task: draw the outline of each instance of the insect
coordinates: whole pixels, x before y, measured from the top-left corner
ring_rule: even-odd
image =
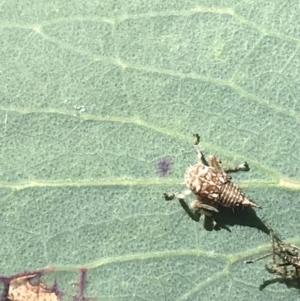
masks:
[[[198,146],[196,146],[196,150],[198,158],[198,163],[189,167],[186,171],[185,176],[185,183],[188,189],[181,193],[164,193],[165,200],[173,200],[175,197],[181,201],[184,200],[186,196],[192,193],[196,196],[196,200],[191,203],[191,207],[195,210],[195,213],[202,213],[206,216],[211,216],[215,213],[219,213],[218,206],[220,205],[227,207],[235,207],[242,206],[259,208],[260,207],[248,199],[238,186],[231,181],[231,176],[227,173],[243,170],[245,171],[250,169],[247,162],[227,170],[223,170],[220,165],[221,161],[214,156],[208,156],[208,163]],[[200,139],[199,135],[195,134],[196,140]]]
[[[257,258],[252,260],[246,261],[246,263],[254,263],[258,261],[267,257],[272,256],[273,258],[272,265],[265,265],[265,268],[269,273],[276,274],[288,280],[300,279],[300,248],[294,245],[287,244],[275,237],[274,231],[270,227],[270,232],[272,239],[272,252],[266,254]],[[280,258],[282,262],[277,262],[276,257]]]

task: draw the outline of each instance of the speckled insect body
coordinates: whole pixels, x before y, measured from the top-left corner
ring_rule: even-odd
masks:
[[[258,206],[245,197],[245,195],[237,185],[231,181],[231,177],[223,170],[221,168],[217,160],[213,155],[209,159],[211,166],[207,166],[201,163],[199,163],[188,168],[185,175],[185,182],[187,186],[194,194],[198,198],[192,203],[192,207],[196,209],[201,209],[201,204],[207,204],[217,209],[217,205],[221,205],[227,207],[243,206],[258,207]]]
[[[242,170],[249,170],[247,163],[242,164],[226,171],[221,168],[220,163],[215,156],[208,157],[208,163],[205,159],[201,151],[197,148],[199,162],[196,164],[191,166],[186,170],[185,177],[185,183],[188,189],[182,193],[178,194],[174,194],[174,197],[181,200],[185,198],[188,194],[192,193],[196,196],[196,200],[191,203],[191,207],[195,210],[208,216],[211,216],[213,212],[218,212],[218,206],[230,207],[234,208],[239,206],[254,207],[259,207],[245,196],[245,195],[242,191],[235,183],[231,182],[231,177],[227,172],[230,172]],[[165,194],[166,200],[170,200],[170,194]]]
[[[281,242],[277,242],[277,247],[274,247],[275,242],[274,244],[273,242],[273,250],[275,254],[276,255],[284,261],[289,263],[296,267],[299,267],[300,269],[300,248],[294,245],[284,243],[280,241]]]
[[[298,256],[293,256],[289,254],[289,252],[278,249],[274,251],[274,254],[278,256],[282,261],[282,263],[275,263],[271,266],[266,265],[265,267],[270,273],[274,273],[279,275],[287,279],[300,279],[300,257]]]
[[[282,261],[282,263],[276,263],[276,259],[273,259],[273,265],[271,266],[266,265],[265,268],[271,273],[275,273],[287,279],[296,279],[296,278],[300,279],[300,248],[296,247],[296,246],[280,242],[277,242],[277,246],[273,245],[273,257],[278,256]],[[288,269],[289,266],[293,269]]]
[[[274,232],[270,227],[270,231],[272,239],[272,252],[264,255],[252,260],[247,261],[246,263],[253,263],[260,260],[265,258],[271,256],[273,257],[273,261],[271,265],[265,265],[265,269],[270,273],[279,275],[285,279],[289,280],[296,279],[300,279],[300,248],[296,246],[285,243],[275,238]],[[276,261],[277,256],[281,262]]]

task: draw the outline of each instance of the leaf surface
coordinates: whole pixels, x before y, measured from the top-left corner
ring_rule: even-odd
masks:
[[[256,212],[259,218],[264,218],[287,241],[300,245],[299,228],[300,202],[299,198],[300,100],[299,3],[295,1],[281,4],[258,1],[215,1],[210,5],[202,1],[72,1],[7,1],[0,4],[0,88],[0,199],[1,275],[53,266],[59,271],[58,282],[68,292],[77,278],[79,268],[88,267],[88,296],[98,296],[98,300],[223,300],[284,300],[299,300],[299,291],[277,282],[260,291],[263,280],[275,278],[263,268],[270,259],[248,266],[243,262],[270,250],[270,237],[251,226],[229,225],[230,231],[205,231],[202,220],[197,223],[188,218],[178,202],[164,202],[163,193],[184,190],[182,183],[186,167],[196,162],[192,134],[200,133],[201,146],[206,155],[213,154],[227,162],[237,164],[248,161],[251,171],[233,174],[233,181],[241,185],[247,196],[263,207]],[[170,174],[162,177],[156,165],[167,157],[173,162]]]

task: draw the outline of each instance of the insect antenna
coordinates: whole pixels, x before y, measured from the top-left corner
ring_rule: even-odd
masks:
[[[253,263],[254,263],[260,260],[268,257],[273,255],[273,252],[269,253],[268,253],[264,255],[251,260],[245,261],[246,264]]]

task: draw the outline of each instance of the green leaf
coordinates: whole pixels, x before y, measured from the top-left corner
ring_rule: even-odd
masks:
[[[276,278],[265,270],[264,266],[271,258],[247,266],[243,262],[270,250],[270,237],[252,226],[228,225],[230,231],[206,231],[202,220],[198,223],[189,218],[176,201],[164,202],[163,193],[184,190],[182,183],[186,168],[197,161],[193,146],[193,133],[200,133],[201,147],[206,155],[213,154],[227,162],[237,164],[248,161],[251,171],[233,174],[233,181],[240,184],[246,194],[263,208],[256,211],[259,218],[263,218],[288,242],[300,245],[299,226],[300,202],[299,198],[300,100],[299,4],[296,0],[287,3],[256,1],[179,1],[71,1],[4,1],[0,5],[0,141],[0,238],[0,275],[7,275],[54,265],[59,286],[67,293],[63,300],[71,300],[75,290],[72,284],[78,280],[79,268],[88,268],[87,296],[97,296],[99,300],[223,300],[288,300],[299,300],[299,290],[277,282],[260,291],[259,286],[266,280]],[[162,177],[157,170],[157,165],[164,157],[173,161],[171,173]]]

